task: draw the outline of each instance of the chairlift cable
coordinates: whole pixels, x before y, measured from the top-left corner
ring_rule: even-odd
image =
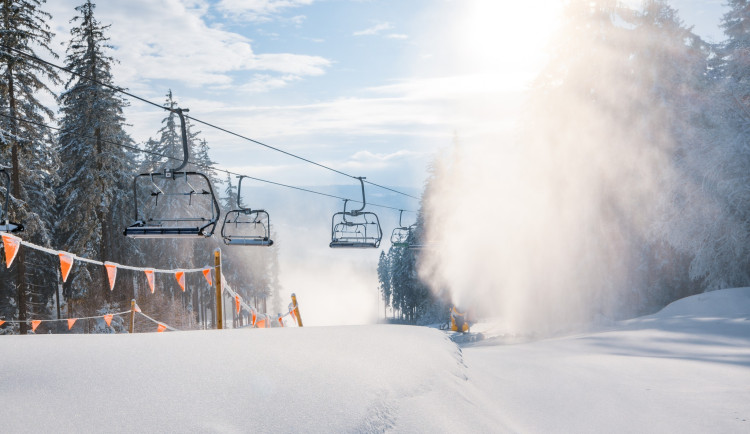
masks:
[[[341,200],[347,200],[360,203],[360,201],[296,186],[291,185],[268,180],[238,173],[212,166],[199,163],[192,161],[187,162],[198,167],[237,176],[244,176],[250,179],[261,182],[304,192]],[[158,157],[176,161],[182,161],[182,159],[168,156],[129,145],[95,137],[79,133],[73,133],[71,134],[81,138],[100,140],[104,143],[129,149],[138,152]],[[52,126],[47,124],[26,119],[14,117],[0,112],[1,117],[12,119],[33,125],[67,133],[71,133],[71,131],[65,131],[61,128]],[[374,203],[370,203],[370,205],[388,209],[399,210],[399,208]],[[415,213],[415,211],[409,210],[404,211]]]
[[[174,109],[162,105],[136,95],[120,87],[114,86],[76,72],[64,67],[40,58],[13,47],[9,47],[4,45],[0,45],[1,48],[13,51],[26,57],[71,74],[108,88],[145,103],[152,105],[161,109],[176,113]],[[237,137],[297,159],[317,166],[350,178],[357,179],[357,177],[322,164],[259,141],[199,119],[191,116],[185,115],[185,117],[199,123]],[[416,200],[420,200],[420,198],[414,196],[370,181],[365,181],[366,183]]]

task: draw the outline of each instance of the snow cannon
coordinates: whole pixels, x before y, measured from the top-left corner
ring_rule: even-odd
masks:
[[[469,325],[466,319],[466,312],[460,312],[454,305],[450,312],[451,326],[451,330],[454,331],[465,333],[469,332]]]

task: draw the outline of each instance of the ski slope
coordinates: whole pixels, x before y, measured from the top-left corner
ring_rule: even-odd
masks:
[[[62,335],[4,336],[0,340],[0,412],[4,432],[321,432],[682,432],[750,432],[750,287],[708,293],[675,302],[658,314],[620,323],[608,330],[514,345],[502,345],[503,339],[490,339],[459,348],[443,332],[430,328],[385,325],[183,332],[124,335]]]

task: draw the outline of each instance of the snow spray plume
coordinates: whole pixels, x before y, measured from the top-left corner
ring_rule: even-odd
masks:
[[[669,199],[678,192],[695,198],[694,183],[679,174],[674,155],[677,139],[682,145],[702,140],[692,134],[691,116],[703,109],[696,98],[689,60],[696,52],[682,42],[685,35],[663,23],[626,32],[615,24],[617,11],[605,4],[573,1],[568,7],[549,63],[532,88],[516,137],[491,138],[483,142],[455,143],[453,149],[437,159],[423,200],[424,242],[431,247],[421,253],[420,275],[436,293],[449,292],[453,303],[481,314],[500,318],[510,330],[551,333],[593,321],[622,318],[645,308],[645,286],[653,283],[648,270],[660,253],[667,262],[676,254],[671,248],[658,248],[656,229],[672,211]]]

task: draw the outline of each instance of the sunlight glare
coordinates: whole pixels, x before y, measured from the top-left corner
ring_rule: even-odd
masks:
[[[544,54],[548,39],[555,27],[560,8],[560,0],[534,0],[516,1],[474,0],[466,3],[466,10],[458,25],[457,32],[460,42],[461,57],[466,66],[482,73],[500,74],[511,88],[520,89],[535,75],[545,58]]]

